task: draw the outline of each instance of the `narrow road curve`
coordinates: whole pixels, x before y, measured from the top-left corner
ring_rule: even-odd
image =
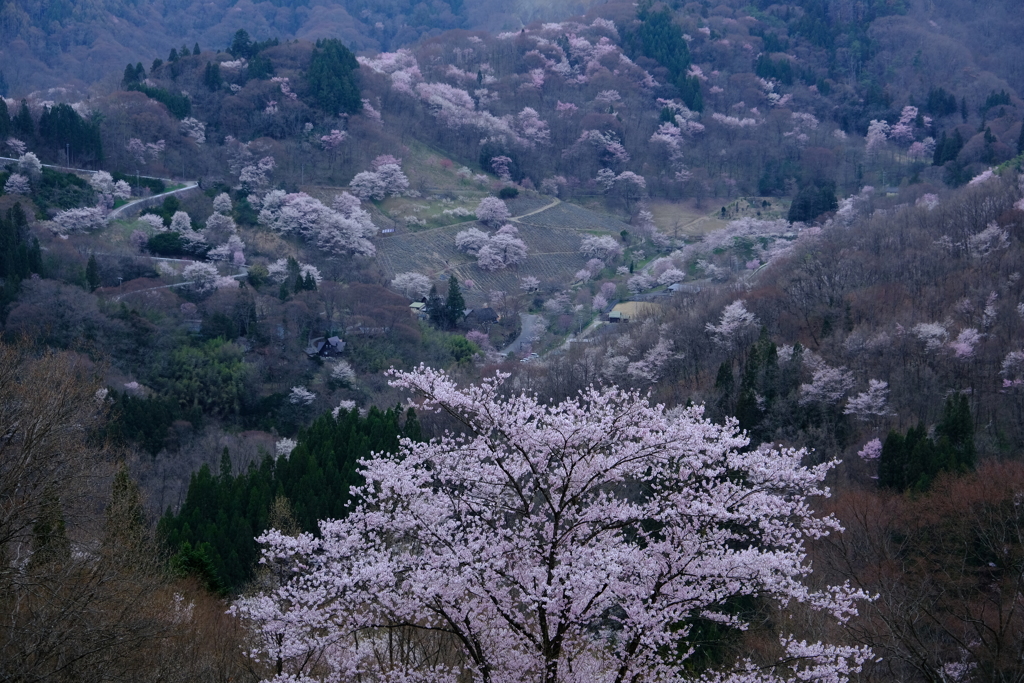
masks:
[[[510,217],[510,220],[517,221],[523,218],[534,215],[547,210],[561,203],[561,202],[556,196],[552,202],[542,207],[520,215]]]
[[[510,344],[499,352],[503,355],[510,353],[520,353],[524,344],[528,344],[539,322],[543,319],[540,315],[521,313],[520,316],[522,322],[520,335]]]
[[[192,189],[198,187],[198,181],[189,181],[189,184],[183,187],[168,191],[145,198],[146,199],[153,199],[166,197],[177,193],[181,193]],[[118,219],[123,212],[127,209],[134,207],[137,202],[142,200],[136,200],[111,211],[107,218],[110,221]]]

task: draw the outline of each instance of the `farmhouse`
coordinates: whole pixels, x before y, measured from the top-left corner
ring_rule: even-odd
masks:
[[[656,314],[660,310],[661,306],[655,303],[638,301],[627,301],[615,305],[609,313],[608,318],[609,322],[620,323],[627,323],[631,320],[637,318]]]

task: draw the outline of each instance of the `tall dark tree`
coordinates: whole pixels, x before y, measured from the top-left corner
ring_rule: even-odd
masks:
[[[26,100],[22,98],[20,108],[18,113],[14,118],[12,122],[12,127],[15,134],[25,137],[32,137],[35,133],[35,124],[30,114]]]
[[[5,100],[0,95],[0,139],[7,139],[5,138],[11,134],[12,124],[10,117],[8,108]]]
[[[0,69],[0,97],[6,97],[8,93],[9,86],[3,71]]]
[[[446,328],[450,329],[454,328],[465,315],[465,301],[460,288],[457,278],[453,275],[449,278],[448,291],[445,303],[445,316]]]
[[[88,260],[85,274],[86,278],[86,281],[89,291],[93,291],[98,288],[100,281],[98,266],[94,253]]]
[[[231,45],[228,49],[229,54],[236,58],[246,58],[251,57],[252,41],[248,33],[244,29],[239,29],[234,35]]]
[[[354,114],[362,109],[359,87],[356,82],[355,71],[359,65],[351,51],[338,39],[323,39],[317,41],[306,76],[307,84],[312,103],[331,116],[345,113]]]
[[[427,298],[426,309],[431,322],[438,327],[445,327],[446,323],[446,311],[444,303],[439,294],[436,285],[432,285]]]
[[[102,144],[98,122],[85,120],[68,104],[62,103],[51,107],[45,108],[39,122],[39,135],[51,150],[70,150],[72,158],[90,161],[101,161],[103,157]]]
[[[206,87],[212,91],[218,90],[222,84],[222,80],[219,63],[208,62],[205,68],[203,79],[203,82]]]

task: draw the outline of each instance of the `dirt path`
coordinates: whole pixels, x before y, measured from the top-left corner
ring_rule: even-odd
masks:
[[[510,217],[510,220],[517,221],[522,218],[537,214],[541,212],[545,211],[561,203],[559,199],[556,196],[551,203],[542,207],[518,216],[514,216]]]

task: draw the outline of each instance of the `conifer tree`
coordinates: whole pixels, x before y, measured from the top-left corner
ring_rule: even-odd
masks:
[[[452,275],[449,280],[448,292],[445,304],[445,327],[449,329],[456,327],[459,322],[465,315],[465,301],[456,277]]]
[[[94,255],[90,255],[87,265],[85,275],[88,288],[90,292],[95,291],[98,287],[100,283],[100,279],[98,265]]]

